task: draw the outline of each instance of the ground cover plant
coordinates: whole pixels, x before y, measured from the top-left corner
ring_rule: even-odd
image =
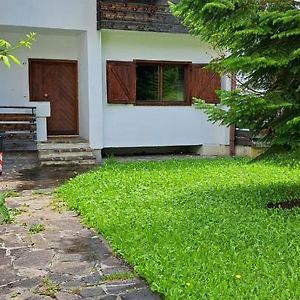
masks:
[[[122,163],[111,162],[100,169],[80,176],[71,180],[59,189],[58,194],[73,209],[79,212],[86,223],[95,228],[107,238],[115,250],[134,266],[134,271],[146,278],[153,290],[157,291],[168,299],[300,299],[300,263],[300,209],[283,210],[266,208],[268,203],[300,199],[300,165],[295,162],[291,165],[261,162],[251,163],[245,159],[205,159],[201,160],[179,160],[160,162],[144,162]]]

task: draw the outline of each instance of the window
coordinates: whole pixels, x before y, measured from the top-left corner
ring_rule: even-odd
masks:
[[[185,71],[188,65],[181,65],[140,63],[142,64],[137,63],[136,68],[136,99],[137,103],[164,104],[175,103],[182,104],[186,101],[185,82]]]
[[[137,61],[127,62],[121,61],[107,61],[107,91],[108,103],[115,104],[155,105],[191,105],[193,101],[193,97],[202,99],[209,103],[218,103],[219,100],[215,91],[221,89],[221,79],[219,75],[207,70],[203,64],[196,64],[181,62],[169,62]]]

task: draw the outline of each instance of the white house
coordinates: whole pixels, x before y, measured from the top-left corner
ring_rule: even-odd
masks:
[[[207,64],[216,54],[212,48],[197,37],[190,36],[169,11],[166,0],[151,1],[135,0],[131,1],[83,0],[0,0],[0,38],[15,42],[23,38],[24,34],[31,32],[37,32],[37,39],[31,50],[21,48],[16,54],[21,60],[23,67],[14,66],[9,70],[0,65],[0,106],[35,106],[37,118],[37,141],[45,141],[52,136],[79,136],[87,141],[92,149],[99,155],[103,149],[138,148],[180,146],[191,146],[201,148],[203,153],[226,154],[229,143],[229,129],[209,123],[205,114],[192,106],[192,96],[202,97],[209,102],[216,103],[215,88],[231,89],[231,81],[227,78],[221,78],[203,69],[203,65]]]

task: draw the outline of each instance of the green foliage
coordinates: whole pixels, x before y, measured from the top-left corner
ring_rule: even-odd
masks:
[[[108,275],[104,275],[102,278],[102,280],[107,282],[112,281],[122,281],[127,280],[134,279],[134,274],[130,272],[120,272],[118,273],[113,273]]]
[[[13,190],[9,190],[5,192],[4,195],[5,198],[12,198],[19,197],[20,195],[19,193]]]
[[[44,296],[48,296],[52,298],[56,298],[57,293],[61,290],[61,288],[59,284],[53,281],[48,277],[44,277],[42,280],[42,285],[40,286],[36,292],[40,295]]]
[[[18,58],[12,54],[11,53],[18,49],[23,47],[27,48],[31,48],[33,40],[34,42],[37,34],[32,32],[28,34],[27,34],[24,39],[20,41],[15,45],[13,45],[7,41],[2,39],[0,39],[0,61],[2,61],[9,69],[11,66],[11,62],[16,63],[14,64],[20,65],[20,62]]]
[[[300,255],[299,241],[300,209],[288,211],[266,209],[266,203],[300,199],[300,162],[292,168],[272,161],[251,163],[243,159],[204,159],[202,160],[179,160],[160,162],[110,163],[100,169],[83,175],[71,180],[58,190],[58,195],[65,200],[70,207],[80,213],[86,224],[102,233],[110,242],[115,251],[124,257],[134,266],[134,270],[148,281],[153,289],[165,295],[166,299],[187,299],[191,300],[208,299],[300,299],[299,281]]]
[[[291,0],[218,0],[182,0],[176,5],[172,5],[173,13],[182,19],[183,23],[190,29],[191,33],[210,43],[217,49],[222,49],[222,54],[211,62],[210,68],[222,74],[234,74],[240,81],[238,91],[219,93],[223,107],[212,107],[201,102],[197,105],[207,113],[212,121],[219,121],[225,125],[235,124],[240,127],[252,129],[253,136],[263,132],[267,141],[274,145],[281,145],[297,149],[300,145],[300,17],[299,2]]]
[[[138,66],[137,71],[137,99],[140,100],[150,100],[157,101],[158,99],[159,74],[158,69],[157,67],[153,66]]]
[[[11,218],[10,216],[9,209],[6,207],[5,202],[5,196],[2,194],[0,194],[0,215],[1,219],[0,220],[3,220],[0,222],[6,224],[10,222]]]
[[[42,224],[34,224],[30,226],[29,231],[32,234],[36,234],[41,232],[45,230],[45,226]]]

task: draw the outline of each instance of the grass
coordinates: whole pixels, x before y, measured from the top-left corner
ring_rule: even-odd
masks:
[[[134,268],[135,272],[146,278],[153,290],[157,291],[169,299],[187,299],[191,300],[212,299],[300,299],[300,263],[300,209],[287,211],[266,209],[266,203],[300,198],[300,164],[294,163],[290,166],[259,162],[250,164],[245,159],[207,159],[205,160],[178,160],[161,162],[111,163],[100,169],[83,175],[71,180],[58,191],[58,195],[66,201],[70,208],[80,213],[86,224],[95,228],[109,240],[114,250],[123,256]]]
[[[5,204],[5,198],[4,194],[0,194],[0,225],[3,224],[8,224],[11,220],[11,215],[9,211],[9,210]]]
[[[45,226],[43,224],[39,224],[39,223],[37,224],[32,224],[29,229],[29,232],[32,234],[37,234],[41,232],[45,231]]]
[[[20,196],[21,195],[17,192],[13,190],[9,190],[5,192],[4,193],[4,197],[7,198],[15,198]]]
[[[3,224],[10,224],[14,222],[17,216],[25,212],[27,212],[27,208],[28,208],[25,204],[23,207],[10,209],[11,208],[8,208],[5,202],[6,202],[6,198],[17,197],[19,197],[19,194],[13,191],[11,191],[4,193],[0,193],[0,225]]]
[[[48,296],[56,299],[56,295],[61,289],[60,285],[49,278],[48,277],[44,277],[42,280],[41,286],[36,290],[36,293],[43,296]]]
[[[123,281],[133,279],[135,278],[134,274],[130,272],[120,272],[118,273],[113,273],[108,275],[104,275],[102,278],[102,281],[106,282],[115,281]]]

